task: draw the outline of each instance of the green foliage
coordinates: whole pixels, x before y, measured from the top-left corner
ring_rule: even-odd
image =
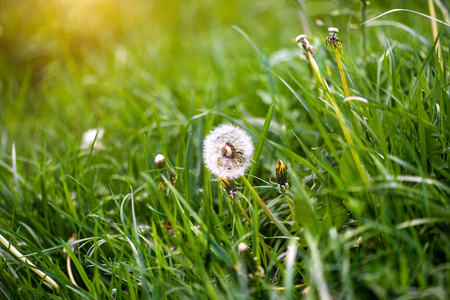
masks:
[[[7,1],[0,4],[0,234],[60,286],[56,292],[6,247],[0,245],[0,299],[153,299],[319,298],[324,299],[418,298],[447,299],[450,292],[450,202],[450,143],[449,24],[441,24],[439,37],[443,58],[438,57],[430,19],[407,11],[392,12],[362,26],[362,22],[399,6],[428,15],[422,3],[377,1],[367,6],[360,1],[238,1],[232,2],[128,1],[29,1],[22,2]],[[232,199],[202,164],[202,141],[212,128],[223,122],[233,122],[250,133],[257,149],[248,177],[237,180],[238,189]],[[300,50],[292,41],[299,33],[300,23],[315,49],[314,58],[331,91],[325,91],[308,62],[299,59]],[[351,97],[345,98],[335,53],[324,44],[330,26],[339,28],[339,39],[346,45],[340,55]],[[280,188],[274,180],[277,158],[286,163],[290,190]],[[82,146],[83,133],[90,129],[104,128],[105,135],[94,134],[96,140]],[[437,18],[449,23],[445,3],[437,8]],[[164,154],[167,163],[161,168],[153,162],[158,153]],[[299,21],[299,9],[309,17]],[[77,241],[69,240],[76,233]]]

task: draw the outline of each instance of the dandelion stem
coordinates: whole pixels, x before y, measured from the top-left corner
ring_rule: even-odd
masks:
[[[335,111],[345,138],[350,147],[351,154],[354,160],[357,169],[366,187],[370,187],[369,180],[358,155],[354,148],[354,143],[350,132],[346,126],[344,118],[341,112],[339,107],[331,95],[330,88],[324,80],[320,73],[319,68],[315,60],[312,55],[308,54],[307,53],[307,57],[317,77],[325,90],[325,94],[333,107]]]
[[[295,212],[293,207],[291,203],[290,203],[288,198],[286,197],[285,199],[291,211],[293,217],[294,215],[295,217]]]
[[[296,289],[302,288],[307,286],[307,284],[305,283],[301,284],[299,284],[295,285],[291,288]],[[272,291],[273,290],[283,291],[286,290],[286,287],[282,286],[284,287],[272,287]]]
[[[253,188],[248,181],[244,176],[240,176],[245,185],[251,192],[254,198],[256,198],[259,203],[267,215],[271,220],[279,229],[283,234],[289,237],[293,237],[292,236],[289,232],[282,224],[272,213]]]
[[[343,87],[344,93],[346,98],[350,98],[350,94],[349,90],[344,71],[343,65],[341,59],[341,52],[339,52],[344,50],[335,49],[334,50],[339,71],[341,80]],[[357,118],[355,114],[353,114],[354,119],[355,123],[354,122],[354,127],[357,128],[358,124]],[[352,106],[352,102],[350,99],[348,102],[350,106],[351,108]]]
[[[235,201],[238,205],[241,211],[247,220],[250,226],[250,227],[254,227],[253,226],[252,222],[245,210],[242,206],[238,198],[237,201]]]
[[[271,251],[274,249],[272,249],[265,243],[264,238],[261,234],[261,233],[258,232],[258,241],[260,241],[264,247],[265,247],[267,251]],[[252,223],[250,218],[248,218],[248,215],[244,212],[248,221],[249,221],[250,227],[253,228],[253,223]],[[244,194],[240,193],[238,195],[244,199],[249,203],[250,203],[249,201]],[[239,205],[241,204],[238,201]]]
[[[341,62],[339,50],[335,50],[334,49],[337,62],[340,75],[343,86],[344,92],[346,98],[350,97],[350,95],[346,79],[344,71],[342,62]],[[350,106],[351,105],[351,101],[349,101]]]
[[[33,271],[46,281],[53,287],[58,291],[59,287],[56,282],[47,275],[38,269],[37,270],[36,266],[25,257],[12,245],[9,242],[4,236],[0,234],[0,242],[7,248],[11,251],[11,253],[24,263],[28,265]]]

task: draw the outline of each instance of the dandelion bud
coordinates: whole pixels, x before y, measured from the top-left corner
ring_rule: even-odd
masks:
[[[285,194],[289,194],[289,186],[287,182],[287,168],[285,164],[279,159],[277,159],[276,175],[277,179],[278,187],[281,192]]]
[[[338,50],[344,47],[344,45],[339,39],[336,34],[340,31],[337,28],[331,27],[329,29],[328,27],[329,33],[329,34],[325,42],[326,44],[327,45],[332,47],[337,50]]]
[[[231,179],[236,178],[244,174],[245,171],[250,167],[251,159],[254,149],[250,136],[243,130],[230,124],[222,124],[214,129],[205,139],[203,145],[203,155],[206,166],[215,176]]]
[[[287,169],[285,164],[279,159],[277,159],[276,175],[277,179],[279,185],[285,185],[287,182]]]
[[[228,180],[227,178],[221,177],[219,180],[222,186],[227,193],[228,194],[229,194],[232,199],[237,189],[234,180]]]
[[[155,163],[158,168],[162,168],[164,167],[166,163],[166,159],[165,158],[162,154],[158,154],[155,158]]]

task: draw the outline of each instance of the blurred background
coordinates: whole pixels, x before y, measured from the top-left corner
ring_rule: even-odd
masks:
[[[0,0],[0,133],[20,147],[42,142],[43,136],[57,148],[60,136],[79,139],[82,133],[89,128],[105,127],[119,136],[149,132],[153,112],[151,102],[155,105],[164,124],[168,128],[173,125],[188,126],[190,117],[215,107],[225,111],[235,111],[243,116],[263,117],[270,101],[267,97],[267,73],[251,44],[232,26],[237,26],[247,34],[275,70],[284,61],[299,63],[297,47],[293,41],[298,34],[307,33],[316,47],[322,47],[329,25],[341,28],[340,36],[346,45],[346,56],[357,62],[362,59],[360,26],[362,9],[369,19],[393,8],[407,8],[428,14],[427,1],[376,1],[363,3],[359,0],[326,1],[262,0],[223,1],[189,0],[185,1],[103,0]],[[383,18],[411,28],[432,43],[431,27],[428,20],[402,11]],[[378,38],[381,31],[385,37],[394,34],[406,43],[416,38],[396,26],[380,26],[366,29],[367,38]],[[372,49],[374,64],[389,44],[383,39],[378,53]],[[437,15],[441,19],[445,18],[438,7]],[[437,1],[448,8],[448,1]],[[300,70],[308,71],[303,65]]]

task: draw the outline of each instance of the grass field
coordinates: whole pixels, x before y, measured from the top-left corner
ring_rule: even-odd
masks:
[[[450,295],[450,124],[449,1],[371,1],[255,1],[209,1],[30,0],[0,1],[0,299],[337,299],[448,299]],[[203,141],[214,128],[224,122],[240,127],[251,137],[254,149],[250,168],[236,178],[219,178],[204,165]],[[297,45],[294,38],[303,33],[314,49],[303,50],[304,40]],[[339,28],[338,40],[326,42],[329,27]],[[283,170],[280,160],[287,166],[287,185],[278,176]],[[165,164],[154,163],[158,154],[165,156]],[[222,148],[222,155],[232,156],[231,148]]]

